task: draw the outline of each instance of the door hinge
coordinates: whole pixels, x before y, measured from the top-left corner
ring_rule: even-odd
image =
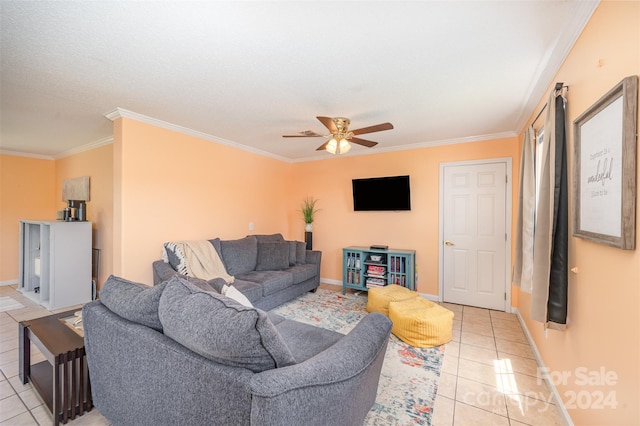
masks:
[[[507,295],[505,291],[504,295],[504,299],[506,302],[507,298]]]
[[[508,183],[508,175],[505,175],[505,183]]]
[[[505,232],[505,243],[507,240],[507,235]]]

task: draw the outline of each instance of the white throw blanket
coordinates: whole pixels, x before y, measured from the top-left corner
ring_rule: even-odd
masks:
[[[187,275],[206,280],[210,280],[214,278],[223,278],[227,284],[234,283],[234,277],[228,274],[224,265],[219,255],[211,243],[205,239],[201,241],[178,241],[173,243],[184,255],[185,264]]]

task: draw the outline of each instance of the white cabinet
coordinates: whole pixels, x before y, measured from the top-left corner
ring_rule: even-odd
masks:
[[[92,226],[90,222],[34,221],[20,220],[19,291],[36,302],[51,310],[77,305],[91,301],[92,295],[92,277],[91,273],[92,249]]]

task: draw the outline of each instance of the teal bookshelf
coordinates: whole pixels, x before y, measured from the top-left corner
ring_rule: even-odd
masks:
[[[392,249],[384,250],[354,246],[343,248],[343,295],[348,288],[356,290],[367,291],[372,287],[396,284],[415,291],[415,250]]]

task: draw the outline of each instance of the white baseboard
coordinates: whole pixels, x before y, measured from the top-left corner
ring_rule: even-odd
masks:
[[[14,285],[18,284],[18,280],[16,279],[12,280],[2,281],[0,281],[0,286],[5,286]]]
[[[420,295],[421,296],[433,302],[440,303],[441,301],[438,295],[434,295],[430,294],[419,293]]]
[[[516,307],[512,307],[512,312],[515,313],[519,321],[536,359],[539,368],[538,373],[541,373],[543,378],[547,384],[559,409],[564,421],[564,424],[570,426],[574,426],[574,424],[555,385],[549,376],[547,368],[527,326],[519,311]]]
[[[323,278],[321,276],[320,281],[321,283],[339,286],[342,287],[342,281],[340,280],[338,280]]]

